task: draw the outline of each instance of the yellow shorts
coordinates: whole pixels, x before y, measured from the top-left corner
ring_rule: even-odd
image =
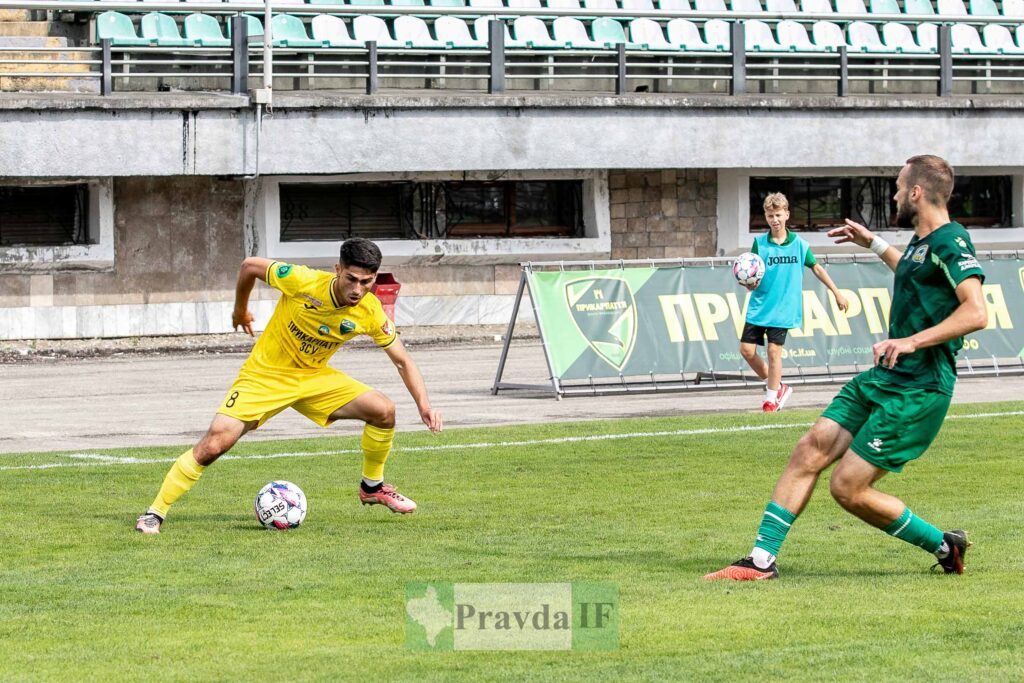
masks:
[[[217,412],[245,422],[256,421],[260,427],[268,420],[285,409],[291,407],[322,427],[331,425],[330,414],[370,390],[368,386],[332,368],[326,368],[312,372],[280,372],[261,370],[257,371],[244,367],[221,403]]]

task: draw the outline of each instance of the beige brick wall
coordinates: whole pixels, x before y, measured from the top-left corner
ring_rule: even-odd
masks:
[[[717,246],[717,175],[713,169],[687,169],[683,170],[642,170],[612,171],[609,175],[612,258],[633,259],[698,257],[715,255]]]

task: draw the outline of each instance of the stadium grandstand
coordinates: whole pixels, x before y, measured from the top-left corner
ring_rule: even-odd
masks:
[[[764,225],[759,203],[768,191],[785,191],[793,206],[791,225],[820,253],[843,252],[823,235],[849,215],[901,245],[911,234],[891,226],[894,173],[910,155],[930,151],[951,160],[958,173],[951,214],[970,228],[979,250],[1018,249],[1024,237],[1024,0],[627,0],[289,0],[281,2],[0,0],[0,339],[59,338],[227,332],[238,262],[245,254],[329,267],[343,238],[365,235],[383,246],[386,267],[403,286],[395,314],[399,326],[504,324],[511,315],[522,261],[707,258],[744,252]],[[266,298],[255,313],[265,322],[274,302]]]

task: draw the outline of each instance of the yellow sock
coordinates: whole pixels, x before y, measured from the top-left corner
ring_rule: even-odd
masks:
[[[149,510],[165,518],[171,505],[192,488],[206,468],[197,463],[193,454],[193,450],[189,449],[177,459],[168,472],[156,497],[151,505]]]
[[[367,479],[376,481],[383,480],[384,466],[392,447],[395,428],[386,429],[378,428],[366,423],[362,436],[361,445],[364,456],[362,472],[362,476]]]

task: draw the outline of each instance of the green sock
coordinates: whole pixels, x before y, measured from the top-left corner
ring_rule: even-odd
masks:
[[[786,535],[797,516],[797,515],[770,500],[765,510],[756,538],[755,548],[760,548],[774,556],[778,554]]]
[[[883,529],[888,534],[922,548],[931,553],[937,552],[943,543],[943,532],[912,513],[909,508],[905,508],[902,514],[892,523]]]

